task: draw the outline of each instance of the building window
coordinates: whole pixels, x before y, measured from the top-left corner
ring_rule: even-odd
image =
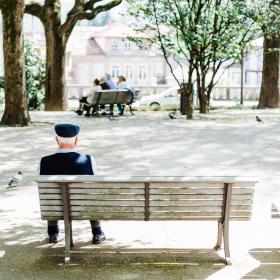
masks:
[[[124,42],[124,50],[127,51],[131,51],[131,42],[130,41],[126,39]]]
[[[112,41],[111,48],[112,51],[118,51],[118,45],[117,41],[113,40],[115,41]]]
[[[126,78],[130,80],[133,79],[133,65],[125,65],[124,73]]]
[[[117,79],[119,77],[120,73],[120,66],[118,65],[113,65],[112,68],[111,75],[113,79]]]
[[[147,69],[145,65],[140,65],[139,68],[139,79],[141,80],[145,80],[147,77]]]

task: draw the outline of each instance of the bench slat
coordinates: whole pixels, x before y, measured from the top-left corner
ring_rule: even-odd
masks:
[[[62,206],[62,200],[40,200],[40,205],[43,206]]]
[[[212,221],[219,221],[221,217],[220,216],[212,217],[207,216],[203,217],[204,216],[199,217],[193,216],[175,217],[177,218],[162,216],[163,217],[158,216],[160,217],[152,217],[151,216],[150,221],[167,221],[165,220],[174,221]],[[233,221],[249,221],[250,219],[250,217],[243,217],[239,216],[241,217],[230,217],[230,220]]]
[[[204,200],[202,199],[213,200],[221,200],[223,199],[223,195],[216,195],[212,194],[208,195],[204,194],[164,194],[159,194],[157,195],[150,195],[150,199],[153,200],[159,200],[163,199],[168,200],[172,200],[191,199],[199,199]],[[253,195],[249,194],[244,194],[238,195],[240,194],[236,195],[232,195],[232,200],[238,200],[251,199]]]
[[[144,213],[144,207],[104,207],[86,206],[71,206],[71,213],[76,212],[101,212],[105,213],[118,212],[123,212],[140,213],[138,212]],[[56,206],[41,206],[41,211],[44,212],[61,212],[62,215],[63,213],[63,207],[61,206]]]
[[[60,200],[62,199],[62,195],[58,193],[54,194],[46,193],[42,193],[44,194],[39,194],[40,201],[41,200]]]
[[[213,212],[221,212],[223,207],[215,206],[195,206],[188,207],[168,206],[159,206],[157,207],[150,207],[150,212],[167,211],[172,212],[176,211],[183,212],[193,210],[191,211],[200,212],[206,211]],[[84,205],[82,202],[81,205],[72,205],[71,208],[72,211],[83,211],[80,209],[87,209],[87,207],[91,207],[96,211],[107,212],[116,211],[120,211],[120,212],[124,211],[139,212],[144,211],[144,207],[142,206],[92,206]],[[41,211],[63,211],[62,204],[55,203],[47,204],[42,203],[41,206]],[[239,206],[234,206],[231,208],[231,212],[238,211],[246,210],[251,212],[253,206],[249,205],[241,205]]]
[[[115,189],[109,188],[97,188],[99,189],[93,188],[70,188],[69,191],[70,194],[113,194],[140,194],[144,195],[144,188],[139,189],[137,188],[130,189],[128,188],[113,188]]]
[[[221,218],[220,216],[214,217],[208,217],[210,216],[202,217],[191,216],[187,217],[175,217],[177,218],[161,216],[163,217],[153,217],[148,220],[153,221],[162,221],[171,220],[169,221],[176,220],[192,221],[194,220],[217,221]],[[129,220],[129,221],[136,220],[134,221],[144,220],[144,216],[123,217],[117,217],[115,216],[114,218],[112,217],[104,219],[101,217],[95,217],[96,219],[103,220],[118,220],[122,221]],[[46,215],[42,216],[41,215],[42,220],[47,220],[52,221],[59,220],[63,220],[63,216],[59,215],[54,215],[51,213],[47,213],[46,211]],[[232,221],[248,221],[252,218],[245,216],[246,217],[239,216],[237,217],[230,217],[231,222]],[[93,218],[93,217],[85,215],[81,217],[79,216],[71,216],[76,220],[89,220]]]
[[[223,188],[199,188],[190,188],[192,187],[187,188],[175,187],[173,188],[152,188],[150,189],[150,193],[151,195],[168,194],[193,194],[212,195],[210,194],[217,195],[222,195],[223,193]]]
[[[200,182],[199,181],[195,182],[151,182],[150,187],[153,188],[207,188],[205,189],[212,188],[222,188],[223,190],[224,184],[223,182],[221,182],[219,183],[211,181],[207,182]],[[237,182],[233,184],[233,189],[236,188],[254,188],[255,183],[253,182],[247,182],[245,183]],[[226,180],[224,181],[225,182],[226,182]]]
[[[80,204],[86,205],[90,205],[103,206],[107,205],[108,206],[143,206],[144,208],[144,199],[143,201],[137,200],[102,200],[104,201],[98,200],[76,200],[72,199],[70,205],[82,205]]]
[[[182,200],[178,201],[162,200],[163,201],[156,200],[158,201],[153,200],[149,202],[151,207],[154,206],[218,206],[222,207],[222,200]]]
[[[222,206],[195,206],[191,205],[193,206],[154,206],[150,207],[150,210],[153,211],[165,211],[163,210],[170,211],[179,210],[186,211],[190,209],[192,209],[195,211],[199,210],[202,211],[210,211],[208,210],[215,211],[222,211]],[[252,205],[235,205],[230,207],[233,210],[250,210],[252,209]]]
[[[144,212],[140,213],[141,212],[137,213],[130,212],[132,213],[126,212],[114,212],[110,213],[106,212],[99,212],[95,213],[85,212],[72,212],[70,216],[76,218],[74,219],[84,218],[82,219],[101,220],[106,220],[115,219],[119,220],[123,219],[130,220],[144,220]]]
[[[61,193],[61,189],[59,188],[39,188],[39,194],[59,194]]]
[[[200,203],[188,203],[183,203],[183,205],[168,205],[165,203],[166,205],[156,205],[158,206],[153,205],[152,204],[150,208],[153,210],[171,210],[178,207],[182,210],[192,208],[190,207],[194,207],[197,209],[201,208],[206,210],[221,209],[222,205],[220,204],[210,205],[212,204],[208,203],[204,205]],[[48,199],[46,200],[40,200],[40,205],[45,206],[62,206],[62,200],[52,200]],[[75,201],[71,201],[71,206],[88,205],[96,205],[96,203],[88,200],[77,200]],[[231,209],[236,210],[251,210],[252,208],[252,204],[244,204],[239,204],[233,205],[232,204]],[[126,202],[125,204],[127,205],[120,205],[118,204],[114,206],[109,203],[110,205],[107,205],[103,203],[99,204],[100,207],[143,207],[143,203],[137,205],[133,203],[129,205],[128,206]]]
[[[71,200],[94,200],[98,200],[102,201],[113,200],[140,200],[138,201],[144,200],[144,195],[138,194],[70,194]]]
[[[111,189],[126,188],[130,189],[133,188],[144,189],[144,183],[121,183],[107,182],[109,183],[103,182],[105,183],[69,183],[69,189],[85,188],[100,189]]]
[[[223,195],[223,188],[171,188],[173,189],[165,188],[161,188],[159,189],[150,189],[151,195],[173,195],[171,194],[180,195],[194,195],[198,194],[205,195]],[[68,193],[79,194],[122,194],[120,193],[129,194],[144,194],[144,188],[138,188],[140,189],[134,188],[133,189],[127,188],[113,188],[115,189],[109,188],[70,188]],[[61,193],[61,189],[56,187],[54,188],[39,188],[39,194],[57,194]],[[250,188],[237,188],[233,190],[233,195],[237,195],[242,194],[246,195],[252,194],[253,196],[254,190]]]
[[[222,215],[222,211],[218,212],[208,211],[172,211],[174,212],[166,211],[153,211],[150,213],[150,217],[161,216],[171,217],[192,216],[220,216]],[[230,214],[232,216],[246,216],[250,217],[251,215],[251,211],[231,211]]]

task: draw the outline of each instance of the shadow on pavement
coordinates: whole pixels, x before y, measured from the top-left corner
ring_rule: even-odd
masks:
[[[243,277],[242,279],[260,279],[273,280],[280,279],[280,248],[254,248],[249,251],[249,253],[252,257],[260,262],[258,267]]]

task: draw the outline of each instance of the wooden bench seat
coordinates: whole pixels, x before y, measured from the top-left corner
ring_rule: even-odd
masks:
[[[131,114],[133,115],[131,104],[132,104],[134,98],[130,91],[126,89],[115,89],[113,90],[103,90],[94,92],[93,96],[93,100],[91,106],[92,106],[94,111],[97,111],[99,105],[112,105],[117,104],[128,105],[130,109]]]
[[[216,249],[220,248],[223,238],[226,264],[230,264],[229,237],[229,220],[250,220],[252,213],[253,195],[256,181],[254,178],[236,177],[175,177],[166,176],[162,177],[146,177],[142,176],[120,177],[92,176],[70,176],[55,175],[51,176],[39,176],[36,180],[38,184],[42,220],[64,220],[65,228],[65,262],[70,261],[70,245],[73,245],[71,220],[143,220],[147,221],[188,220],[208,220],[218,221],[218,233]]]

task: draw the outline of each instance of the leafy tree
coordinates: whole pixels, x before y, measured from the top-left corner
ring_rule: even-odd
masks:
[[[240,58],[241,54],[255,35],[255,27],[250,20],[241,13],[239,9],[229,0],[128,0],[130,14],[135,20],[133,24],[136,31],[149,34],[133,40],[140,45],[145,42],[149,49],[152,47],[159,49],[165,58],[176,81],[183,91],[187,84],[187,109],[188,107],[187,117],[191,118],[192,112],[190,108],[192,86],[196,85],[197,90],[200,103],[200,113],[207,113],[209,110],[209,105],[212,89],[220,77],[222,66],[228,66]],[[180,74],[176,69],[180,69]]]
[[[65,22],[62,22],[61,17],[61,0],[44,0],[43,4],[35,2],[31,2],[25,6],[25,12],[34,16],[38,17],[41,21],[44,27],[46,38],[46,45],[47,49],[46,56],[46,79],[45,88],[46,92],[45,99],[45,109],[50,111],[61,110],[66,110],[68,107],[68,97],[65,88],[65,51],[68,40],[76,23],[82,19],[90,20],[94,19],[97,15],[105,11],[107,11],[120,4],[123,0],[102,1],[104,0],[76,0],[72,8],[68,13]]]
[[[258,108],[275,108],[279,107],[279,61],[280,39],[280,0],[254,0],[252,1],[236,0],[235,4],[242,8],[242,13],[257,24],[261,33],[264,38],[263,47],[263,67],[261,88]]]
[[[22,24],[24,12],[24,0],[12,0],[8,1],[0,0],[0,8],[2,13],[3,23],[3,36],[4,58],[4,74],[6,78],[4,82],[5,92],[5,109],[1,120],[1,124],[15,126],[24,126],[28,125],[30,121],[27,104],[27,96],[25,86],[25,78],[23,58],[23,45]]]

